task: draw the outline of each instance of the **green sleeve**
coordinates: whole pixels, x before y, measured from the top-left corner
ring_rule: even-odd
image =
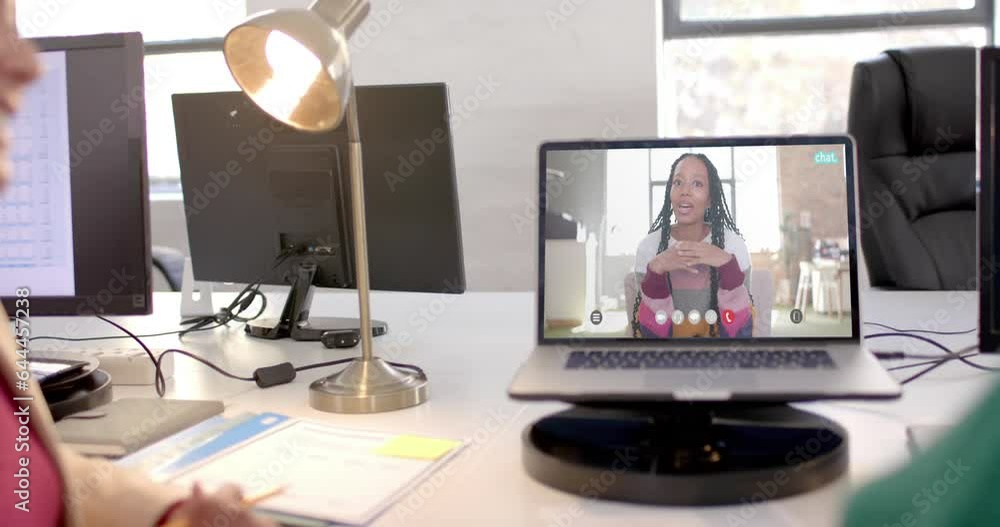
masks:
[[[845,522],[848,527],[927,527],[1000,526],[1000,389],[996,389],[958,426],[932,448],[921,454],[908,465],[897,472],[863,489],[849,504]]]

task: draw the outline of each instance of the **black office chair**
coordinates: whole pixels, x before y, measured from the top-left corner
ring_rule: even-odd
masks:
[[[171,290],[176,292],[181,290],[185,260],[184,254],[177,250],[169,247],[159,246],[152,246],[152,261],[154,268],[162,274]]]
[[[890,50],[854,66],[847,128],[857,141],[858,152],[861,241],[873,286],[928,290],[975,289],[976,265],[975,167],[976,147],[975,50],[971,46]]]

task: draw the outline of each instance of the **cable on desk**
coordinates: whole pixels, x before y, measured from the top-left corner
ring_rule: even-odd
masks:
[[[50,340],[69,342],[85,342],[122,339],[130,338],[134,339],[176,335],[181,338],[190,333],[209,331],[227,326],[231,322],[247,323],[256,319],[263,315],[267,307],[267,297],[259,291],[264,279],[297,252],[292,249],[287,249],[278,256],[270,269],[244,288],[230,304],[213,315],[184,320],[181,325],[193,325],[190,327],[178,330],[140,335],[135,335],[119,325],[100,315],[97,317],[127,333],[123,335],[118,335],[95,337],[79,337],[37,336],[31,337],[29,341]],[[258,296],[261,300],[261,305],[257,312],[251,317],[245,317],[241,316],[253,303]]]
[[[907,384],[921,377],[947,363],[956,360],[972,364],[965,358],[981,354],[978,352],[965,353],[970,350],[975,349],[978,345],[971,345],[954,352],[948,351],[953,354],[936,360],[910,364],[889,368],[888,371],[900,370],[915,367],[924,366],[929,364],[929,366],[913,375],[900,381],[901,386]],[[982,369],[987,368],[979,365],[974,365]],[[999,370],[995,368],[987,371],[996,371]]]
[[[943,331],[919,329],[901,329],[878,322],[864,322],[865,325],[873,326],[900,333],[922,333],[938,335],[959,335],[973,333],[977,329],[973,329],[961,331]]]
[[[287,247],[274,260],[270,268],[244,287],[232,301],[229,305],[223,308],[217,313],[213,315],[195,318],[183,321],[182,324],[193,324],[190,329],[182,331],[179,335],[182,337],[188,332],[196,331],[214,322],[217,326],[225,326],[234,321],[242,323],[247,323],[260,317],[267,308],[267,298],[259,291],[265,279],[291,257],[303,252],[301,248]],[[258,297],[261,298],[261,306],[255,315],[251,317],[241,317],[243,313],[248,310]]]
[[[947,362],[957,360],[957,357],[951,356],[939,357],[936,359],[913,363],[887,368],[887,371],[895,371],[933,364],[936,364],[940,362]],[[971,352],[961,355],[964,357],[971,357],[981,354],[978,352]]]
[[[346,364],[356,361],[354,357],[350,358],[323,362],[304,366],[296,367],[289,363],[283,363],[270,366],[257,368],[254,372],[252,377],[242,377],[226,371],[209,360],[197,356],[187,351],[176,349],[167,349],[160,357],[156,364],[157,393],[162,398],[165,393],[165,380],[161,372],[160,364],[165,356],[170,353],[175,353],[192,359],[208,367],[227,378],[247,382],[254,382],[261,388],[267,388],[293,382],[298,372],[327,367]],[[424,371],[417,366],[408,364],[389,362],[393,366],[403,369],[407,369],[424,375]]]
[[[177,353],[186,356],[204,364],[226,377],[238,380],[254,382],[254,378],[248,378],[236,376],[227,372],[213,363],[182,350],[172,349],[165,350],[158,358],[154,355],[147,345],[136,335],[123,326],[101,315],[97,315],[98,318],[117,328],[125,333],[129,337],[136,341],[145,352],[154,365],[154,383],[156,391],[159,397],[164,397],[166,390],[166,380],[163,374],[161,365],[164,357],[170,353]]]
[[[915,380],[939,367],[950,361],[947,360],[941,360],[921,371],[899,382],[902,385],[904,385]]]
[[[349,359],[344,359],[340,360],[314,364],[295,368],[295,371],[298,372],[346,363],[352,362],[356,359],[353,358]],[[409,370],[422,375],[426,375],[423,369],[415,365],[385,361],[386,363],[397,368]]]
[[[888,333],[878,333],[871,335],[866,335],[864,339],[871,339],[891,337],[905,337],[920,340],[934,346],[951,355],[956,359],[971,367],[984,371],[993,372],[1000,371],[1000,368],[985,366],[975,363],[962,356],[963,353],[974,349],[979,345],[971,345],[958,351],[954,351],[933,339],[919,335],[908,333],[890,332]]]
[[[357,359],[350,358],[318,363],[297,367],[287,363],[257,368],[254,372],[253,377],[243,377],[230,373],[214,363],[185,350],[175,349],[167,349],[157,358],[143,341],[136,335],[121,325],[98,314],[98,318],[115,327],[137,342],[147,354],[154,365],[154,383],[156,392],[159,397],[164,397],[166,392],[166,380],[162,372],[162,362],[168,354],[175,353],[192,359],[206,366],[227,378],[247,382],[254,382],[261,388],[266,388],[292,382],[298,372],[350,363]],[[413,371],[421,375],[427,375],[420,367],[406,363],[387,362],[392,366]]]
[[[75,337],[39,336],[32,337],[29,341],[46,340],[51,340],[69,342],[83,342],[107,340],[126,339],[133,338],[128,335],[110,335],[112,336],[90,337]],[[184,329],[158,333],[138,335],[141,338],[149,338],[173,335],[180,335],[183,333],[189,333],[213,330],[223,326],[220,324],[215,326],[199,328],[194,330],[188,329]]]
[[[872,353],[878,360],[897,360],[914,359],[937,360],[943,359],[940,354],[912,354],[901,351],[872,351]]]
[[[259,285],[257,285],[254,294],[262,298],[262,306],[253,317],[243,318],[239,316],[246,309],[239,309],[233,312],[231,307],[224,308],[214,315],[187,320],[181,323],[188,324],[195,324],[195,326],[178,330],[147,334],[135,335],[140,338],[151,338],[163,336],[177,335],[181,338],[190,333],[209,331],[226,326],[229,322],[236,321],[245,323],[260,318],[267,306],[266,296],[259,292]],[[42,335],[31,337],[30,341],[50,340],[68,342],[86,342],[135,338],[133,335],[116,335],[93,337],[63,337]],[[97,315],[103,320],[108,321],[104,316]],[[246,289],[240,293],[245,295]],[[253,297],[247,307],[252,303]]]
[[[155,366],[154,377],[154,381],[157,394],[162,398],[165,393],[165,382],[160,367],[160,363],[149,348],[140,338],[123,326],[101,315],[97,315],[98,318],[115,327],[123,332],[137,342],[142,348]]]

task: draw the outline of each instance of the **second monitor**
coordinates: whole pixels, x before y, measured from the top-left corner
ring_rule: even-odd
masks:
[[[281,124],[264,114],[242,92],[178,94],[173,99],[185,206],[194,275],[200,281],[293,285],[281,319],[248,324],[248,332],[257,337],[319,340],[326,331],[358,329],[357,319],[322,319],[309,316],[312,287],[353,288],[355,283],[346,126],[322,135],[299,132]],[[460,220],[446,85],[440,84],[357,87],[357,98],[363,154],[371,288],[378,290],[461,294],[465,289]],[[376,335],[386,332],[385,324],[375,324]]]

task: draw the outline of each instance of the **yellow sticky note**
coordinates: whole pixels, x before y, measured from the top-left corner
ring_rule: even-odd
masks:
[[[376,450],[375,453],[382,456],[397,457],[425,460],[436,460],[447,454],[462,443],[456,441],[412,436],[398,436],[389,440]]]

